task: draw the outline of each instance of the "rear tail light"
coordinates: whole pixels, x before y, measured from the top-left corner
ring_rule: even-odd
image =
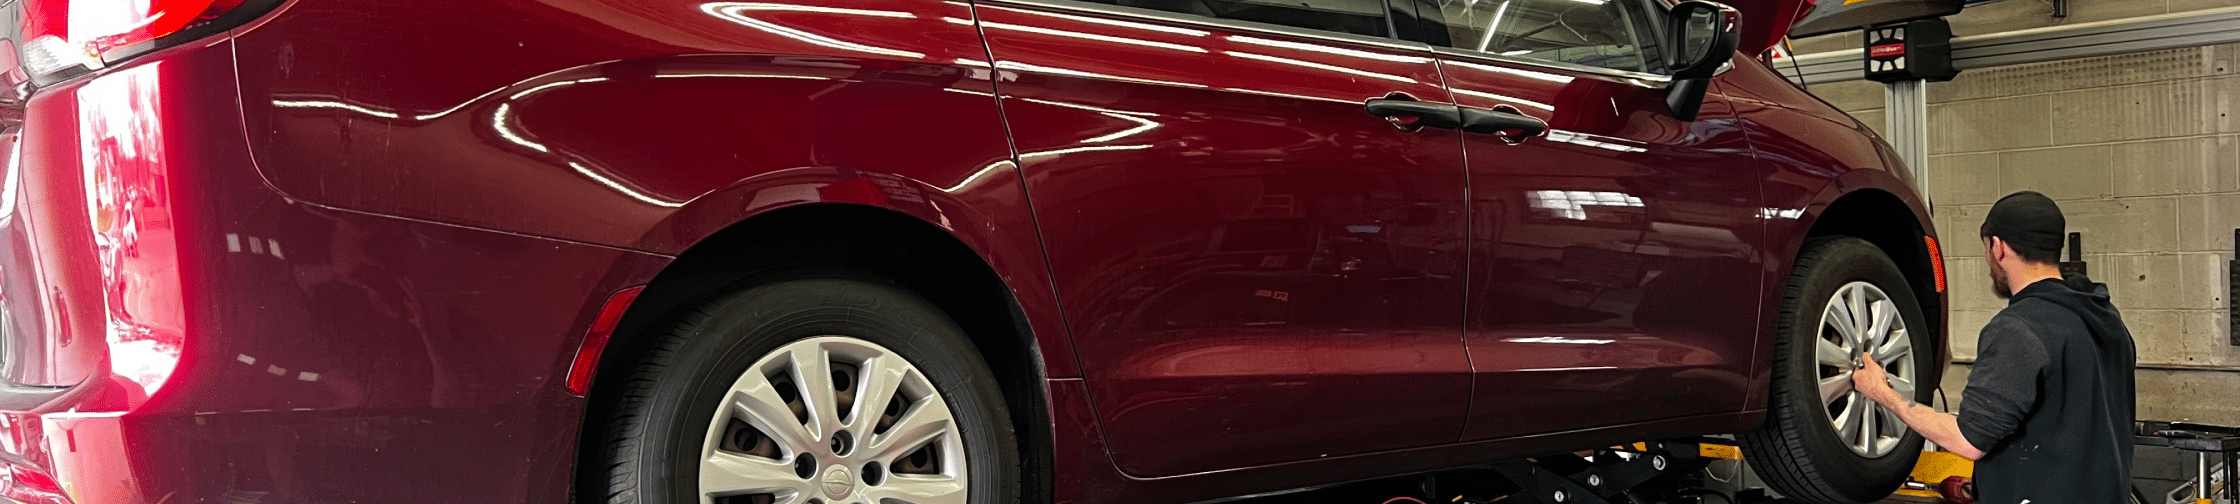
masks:
[[[4,497],[10,501],[25,504],[70,504],[71,500],[53,478],[41,471],[25,466],[9,464],[5,472],[0,474],[0,497]]]
[[[145,52],[233,27],[279,2],[275,0],[23,0],[18,44],[21,69],[33,79],[48,80],[93,70]]]

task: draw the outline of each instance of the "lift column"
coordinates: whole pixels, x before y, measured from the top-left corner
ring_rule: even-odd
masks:
[[[1926,82],[1951,80],[1958,72],[1952,65],[1950,26],[1942,17],[1870,27],[1863,30],[1866,53],[1863,72],[1866,79],[1886,83],[1886,138],[1909,169],[1923,197],[1930,198],[1933,191],[1928,177],[1929,156]]]
[[[1865,57],[1858,59],[1864,79],[1886,83],[1886,138],[1910,172],[1924,200],[1934,194],[1928,176],[1929,159],[1926,81],[1948,81],[1958,73],[1953,64],[1950,26],[1942,17],[1960,12],[1965,5],[1965,0],[1856,0],[1817,4],[1789,30],[1790,37],[1803,37],[1861,29]]]

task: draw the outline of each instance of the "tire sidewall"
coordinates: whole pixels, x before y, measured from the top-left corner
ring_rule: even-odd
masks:
[[[656,350],[634,379],[650,381],[637,398],[625,393],[624,406],[643,421],[617,429],[617,435],[638,441],[614,452],[615,458],[639,462],[632,474],[610,474],[610,496],[634,493],[637,499],[608,499],[613,502],[698,504],[697,476],[701,451],[716,410],[735,381],[764,356],[787,344],[818,336],[846,336],[874,343],[907,360],[927,377],[954,415],[965,448],[970,504],[1006,504],[1018,501],[1016,442],[1002,396],[987,365],[957,325],[931,304],[899,288],[856,278],[814,277],[767,284],[716,299],[683,320],[669,336],[682,338],[666,356]]]
[[[1801,421],[1813,442],[1802,443],[1803,456],[1814,462],[1821,474],[1833,476],[1829,489],[1861,503],[1880,499],[1899,486],[1917,460],[1924,439],[1911,428],[1893,452],[1879,457],[1865,457],[1843,445],[1818,398],[1818,369],[1813,340],[1819,336],[1822,313],[1839,288],[1853,282],[1868,282],[1884,292],[1898,308],[1912,340],[1915,377],[1934,376],[1934,342],[1917,298],[1901,271],[1880,249],[1862,239],[1846,238],[1832,241],[1818,262],[1803,275],[1804,281],[1794,287],[1798,305],[1784,313],[1787,330],[1779,336],[1790,343],[1780,365],[1786,368],[1776,388],[1787,387],[1789,393],[1774,396],[1787,404],[1777,405],[1776,421]],[[1934,393],[1936,383],[1917,383],[1914,401],[1924,401]],[[1794,418],[1777,418],[1785,412]]]

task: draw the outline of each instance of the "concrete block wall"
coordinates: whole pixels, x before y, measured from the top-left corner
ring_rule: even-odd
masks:
[[[2083,232],[2085,256],[2095,280],[2107,282],[2139,345],[2138,408],[2139,417],[2240,425],[2240,347],[2229,345],[2227,261],[2233,259],[2233,233],[2240,225],[2240,114],[2240,46],[2212,46],[1963,71],[1955,81],[1928,85],[1931,155],[1928,184],[1947,259],[1956,362],[1942,384],[1948,404],[1958,404],[1976,348],[1977,332],[2004,303],[1992,295],[1976,229],[1991,202],[2015,190],[2034,189],[2056,198],[2068,214],[2071,231]],[[2071,0],[2068,18],[2051,18],[2051,0],[2007,0],[1970,7],[1950,19],[1956,37],[2239,6],[2240,0]],[[2135,483],[2155,501],[2192,476],[2192,458],[2168,449],[2141,448],[2135,460]],[[1883,84],[1861,81],[1812,85],[1810,91],[1881,131],[1887,130]],[[1799,55],[1861,47],[1861,34],[1849,32],[1792,41]]]
[[[2083,233],[2085,257],[2096,280],[2107,282],[2140,347],[2139,416],[2240,425],[2240,350],[2229,342],[2227,261],[2233,260],[2233,233],[2240,225],[2240,117],[2240,46],[2210,46],[1971,70],[1951,82],[1929,84],[1931,156],[1928,180],[1938,229],[1945,236],[1956,364],[1946,379],[1947,397],[1956,401],[1975,353],[1976,332],[2005,302],[1992,296],[1976,228],[1992,201],[2015,190],[2037,190],[2057,199],[2068,216],[2071,231]],[[2240,5],[2240,0],[2073,0],[2069,19],[2053,19],[2046,0],[2009,0],[1972,7],[1952,19],[1956,34],[1967,35]],[[1814,84],[1810,91],[1880,129],[1885,128],[1883,85],[1869,82]],[[1858,34],[1848,33],[1795,41],[1800,53],[1859,47]]]
[[[1981,248],[1972,233],[1993,200],[2014,190],[2038,190],[2061,201],[2073,231],[2082,233],[2094,278],[2107,282],[2139,341],[2142,366],[2171,368],[2169,373],[2141,376],[2142,416],[2240,424],[2240,401],[2204,401],[2204,396],[2178,393],[2205,379],[2240,386],[2240,348],[2228,344],[2225,302],[2233,229],[2240,226],[2240,129],[2227,112],[2240,95],[2240,80],[2229,67],[2240,47],[2223,46],[2173,50],[2147,54],[1976,70],[1966,79],[1931,85],[1930,121],[1932,144],[1929,179],[1938,227],[1946,236],[1957,357],[1966,361],[1974,356],[1974,331],[2005,304],[1990,294]],[[1880,115],[1881,84],[1854,82],[1815,86],[1815,92],[1869,120]],[[2012,87],[2005,94],[1993,90],[2020,73],[2044,88]],[[2193,66],[2137,64],[2189,58]],[[2111,68],[2120,78],[2090,75]]]

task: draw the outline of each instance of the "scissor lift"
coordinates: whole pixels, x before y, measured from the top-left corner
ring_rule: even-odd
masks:
[[[2230,484],[2240,480],[2240,464],[2234,463],[2240,456],[2240,427],[2236,427],[2180,422],[2142,421],[2136,428],[2135,439],[2136,445],[2165,447],[2191,453],[2196,456],[2197,478],[2190,484],[2194,504],[2240,504],[2240,485]],[[2212,474],[2216,470],[2221,470],[2223,474]]]
[[[1633,444],[1594,451],[1591,455],[1545,457],[1497,464],[1494,470],[1520,489],[1489,500],[1460,496],[1453,502],[1482,504],[1497,501],[1560,504],[1600,504],[1697,503],[1714,494],[1732,504],[1778,503],[1762,489],[1745,489],[1730,495],[1707,488],[1703,470],[1714,460],[1741,460],[1741,451],[1729,440],[1714,437]],[[2240,473],[2240,427],[2181,422],[2141,421],[2135,425],[2135,445],[2168,448],[2195,454],[2198,479],[2178,490],[2190,492],[2192,504],[2240,504]],[[1973,461],[1947,451],[1924,451],[1909,478],[1887,502],[1968,504],[1974,501]],[[2165,502],[2151,501],[2134,490],[2134,502]],[[2187,502],[2174,494],[2167,502]]]
[[[1704,497],[1737,504],[1737,497],[1709,488],[1704,469],[1718,460],[1739,460],[1742,454],[1733,441],[1714,437],[1632,443],[1584,452],[1552,455],[1497,463],[1485,469],[1443,474],[1427,480],[1424,490],[1435,504],[1543,503],[1548,504],[1628,504],[1705,502]]]
[[[1591,450],[1500,462],[1476,468],[1348,485],[1309,492],[1236,501],[1229,504],[1421,504],[1773,504],[1789,502],[1754,484],[1741,470],[1742,452],[1734,440],[1715,436],[1632,443]],[[2168,448],[2196,454],[2201,479],[2152,501],[2133,490],[2134,503],[2171,504],[2240,504],[2240,486],[2225,482],[2240,482],[2240,428],[2181,422],[2141,421],[2135,427],[2136,445]],[[1904,484],[1884,503],[1967,504],[1974,502],[1974,462],[1951,452],[1924,451]],[[1713,465],[1728,460],[1735,468],[1720,470]]]

